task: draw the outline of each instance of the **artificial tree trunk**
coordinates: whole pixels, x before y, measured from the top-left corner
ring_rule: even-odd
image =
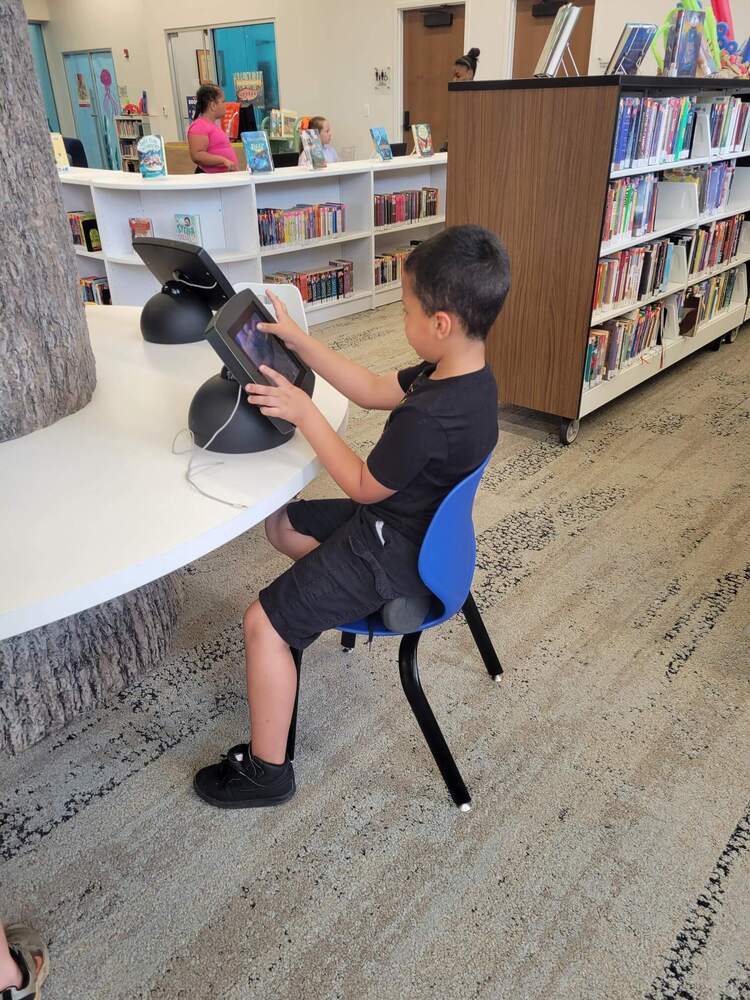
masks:
[[[28,434],[79,410],[90,401],[96,382],[95,367],[76,275],[76,264],[32,55],[21,0],[0,0],[0,283],[0,442]]]
[[[27,24],[21,0],[0,0],[0,459],[4,442],[39,430],[84,407],[91,399],[96,383],[95,365],[76,274],[76,263],[27,32]],[[178,589],[173,578],[164,579],[66,619],[0,642],[0,750],[18,751],[101,701],[147,671],[164,656],[178,607]],[[13,510],[3,515],[4,530],[12,530]]]

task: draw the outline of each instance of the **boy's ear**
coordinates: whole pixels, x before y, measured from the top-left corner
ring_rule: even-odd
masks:
[[[439,311],[432,316],[436,337],[440,340],[447,338],[455,328],[455,323],[449,312]]]

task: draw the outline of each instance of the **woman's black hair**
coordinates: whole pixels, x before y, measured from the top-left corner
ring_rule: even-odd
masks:
[[[460,65],[470,69],[472,73],[476,72],[478,57],[479,59],[480,51],[478,48],[471,48],[468,53],[456,59],[454,65]]]
[[[218,86],[210,83],[201,85],[196,92],[196,108],[194,116],[194,120],[207,110],[209,104],[218,99],[222,93],[222,89]]]

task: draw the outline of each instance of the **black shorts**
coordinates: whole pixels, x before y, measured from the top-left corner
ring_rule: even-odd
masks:
[[[367,508],[345,499],[298,501],[285,508],[290,522],[295,530],[320,542],[317,548],[297,562],[259,594],[260,604],[279,635],[293,648],[303,649],[315,641],[322,632],[368,616],[380,610],[388,601],[401,596],[413,596],[428,592],[419,576],[417,566],[419,547],[374,517]]]

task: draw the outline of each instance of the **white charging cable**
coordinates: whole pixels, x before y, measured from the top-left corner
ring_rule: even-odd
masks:
[[[234,508],[243,510],[248,508],[247,504],[230,501],[207,492],[197,485],[194,480],[194,476],[209,469],[218,467],[226,463],[222,461],[210,462],[193,468],[193,464],[196,454],[196,447],[206,452],[217,437],[231,422],[238,410],[240,404],[243,386],[239,385],[236,402],[228,419],[218,428],[205,445],[197,445],[192,431],[188,428],[184,428],[177,432],[172,443],[172,454],[177,455],[190,454],[185,476],[186,480],[191,487],[204,497],[214,500]],[[191,444],[190,448],[177,450],[176,445],[178,439],[184,432],[190,436]]]

